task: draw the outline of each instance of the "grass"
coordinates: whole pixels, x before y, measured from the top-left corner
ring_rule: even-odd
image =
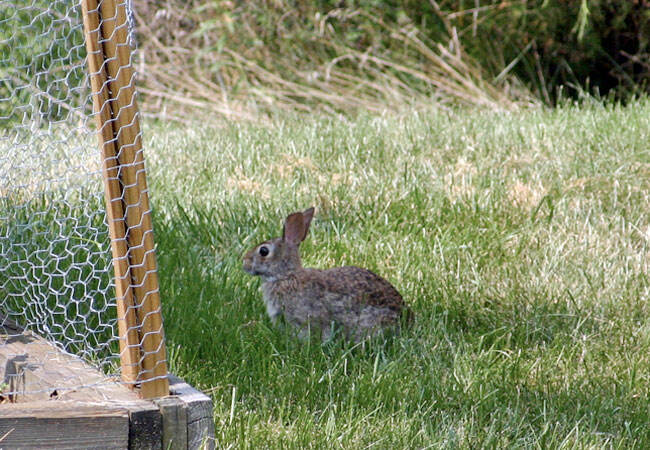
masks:
[[[623,107],[611,104],[565,105],[554,110],[532,109],[515,113],[459,110],[361,116],[353,119],[283,115],[266,125],[236,123],[219,127],[202,124],[190,127],[148,126],[146,140],[164,306],[166,333],[172,370],[211,394],[219,448],[518,448],[647,448],[650,444],[650,319],[648,263],[650,232],[650,101],[644,99]],[[305,265],[319,267],[353,264],[373,269],[392,281],[415,311],[417,323],[399,338],[357,347],[340,341],[325,345],[301,342],[266,319],[258,280],[241,271],[241,256],[252,244],[278,234],[285,214],[313,204],[318,214],[302,250]]]

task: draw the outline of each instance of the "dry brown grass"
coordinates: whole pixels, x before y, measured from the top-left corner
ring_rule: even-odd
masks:
[[[264,6],[254,3],[217,2],[209,4],[195,0],[182,3],[176,0],[150,1],[135,5],[139,35],[141,91],[144,95],[143,109],[146,114],[183,121],[190,113],[205,118],[219,118],[252,120],[279,110],[334,113],[364,110],[377,112],[425,103],[477,105],[496,109],[514,109],[518,104],[534,102],[527,92],[506,76],[495,82],[487,81],[479,65],[465,53],[455,28],[446,21],[448,37],[443,42],[428,41],[413,22],[389,23],[382,17],[355,8],[339,8],[324,12],[292,8],[280,2]],[[359,23],[359,39],[355,45],[341,35],[340,28]]]

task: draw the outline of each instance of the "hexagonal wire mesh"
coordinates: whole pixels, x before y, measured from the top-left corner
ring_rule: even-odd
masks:
[[[166,375],[153,248],[145,248],[145,240],[151,236],[151,229],[137,230],[150,216],[145,184],[142,189],[144,173],[133,85],[134,80],[130,5],[120,1],[30,0],[0,0],[0,327],[0,365],[5,367],[4,380],[0,379],[0,397],[7,399],[47,392],[37,383],[30,387],[19,363],[29,357],[32,366],[41,364],[41,377],[47,377],[48,358],[56,358],[61,350],[93,364],[111,378],[119,378],[121,361],[133,365],[122,379],[132,384]],[[25,338],[31,331],[54,346],[35,361],[35,356],[23,355]],[[83,380],[64,380],[57,393],[82,388]],[[120,191],[107,201],[114,207],[107,217],[104,187],[111,185]],[[154,343],[154,364],[141,344],[154,334],[157,338]],[[141,189],[130,205],[125,199],[137,183]],[[116,279],[127,282],[116,290],[114,265],[124,267]],[[104,138],[103,153],[98,149],[96,122]],[[127,181],[122,175],[135,168],[135,181]],[[96,48],[87,54],[87,45],[92,36]],[[130,235],[138,235],[141,242],[126,242]],[[123,254],[115,253],[120,240],[124,242]],[[89,11],[85,33],[82,11]],[[122,226],[122,235],[115,235],[115,225]],[[136,219],[125,217],[133,211],[139,214]],[[142,312],[138,309],[148,303],[149,310]],[[131,142],[123,143],[123,137],[131,135]],[[109,146],[115,150],[113,156],[105,151]],[[143,274],[135,276],[137,268],[144,268]],[[110,249],[117,258],[113,265]],[[123,160],[129,151],[131,160]]]

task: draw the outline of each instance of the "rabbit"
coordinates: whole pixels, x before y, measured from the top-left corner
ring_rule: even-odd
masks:
[[[405,324],[413,321],[412,312],[405,304],[399,292],[387,281],[369,270],[353,266],[339,267],[323,270],[302,267],[298,246],[306,238],[314,213],[314,207],[304,211],[290,214],[285,221],[282,237],[265,241],[248,251],[243,258],[243,269],[248,273],[262,278],[262,291],[267,313],[274,325],[282,315],[286,322],[298,328],[298,337],[305,338],[312,332],[320,332],[323,343],[330,340],[335,330],[340,328],[346,337],[358,342],[367,337],[377,335],[388,329],[398,329],[404,315]]]

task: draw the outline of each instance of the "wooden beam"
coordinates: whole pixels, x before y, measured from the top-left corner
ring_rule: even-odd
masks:
[[[88,66],[91,84],[94,109],[98,132],[99,143],[102,154],[106,210],[114,266],[117,309],[117,316],[122,374],[122,378],[132,389],[135,385],[140,369],[140,341],[136,319],[135,305],[131,283],[131,276],[127,251],[126,228],[119,173],[117,140],[114,135],[108,78],[104,62],[103,38],[101,34],[99,10],[97,0],[82,0],[82,7]]]
[[[114,408],[96,404],[61,401],[44,401],[19,405],[0,405],[0,447],[5,448],[42,449],[63,449],[107,448],[123,449],[128,447],[129,418],[128,411],[123,408]]]
[[[180,378],[170,374],[170,393],[178,397],[186,405],[187,425],[187,448],[199,448],[207,450],[213,450],[216,446],[214,418],[213,417],[213,405],[210,397],[195,389]]]
[[[102,35],[106,38],[103,44],[109,84],[113,97],[110,103],[114,120],[113,125],[119,149],[120,177],[123,188],[123,199],[128,230],[127,236],[133,289],[135,293],[138,323],[140,327],[141,367],[139,378],[142,396],[147,399],[169,395],[169,390],[163,332],[161,306],[150,209],[135,88],[135,72],[133,68],[131,47],[128,41],[128,25],[126,11],[126,3],[113,0],[102,0],[100,4]]]
[[[129,450],[138,450],[143,449],[158,450],[167,450],[162,445],[162,439],[163,425],[161,412],[154,402],[146,400],[148,407],[129,408],[129,415],[130,420],[129,431]]]
[[[187,410],[187,406],[180,398],[173,396],[153,400],[159,408],[162,419],[162,448],[166,450],[186,450],[189,448],[200,448],[198,447],[188,447],[187,434],[188,427]]]
[[[132,66],[126,11],[126,3],[113,0],[82,0],[94,102],[104,157],[107,208],[110,212],[109,219],[116,274],[117,297],[124,299],[118,303],[121,352],[127,354],[122,362],[127,371],[125,381],[140,383],[142,397],[153,398],[168,395],[169,391],[157,268],[139,121],[135,91],[135,73]]]

